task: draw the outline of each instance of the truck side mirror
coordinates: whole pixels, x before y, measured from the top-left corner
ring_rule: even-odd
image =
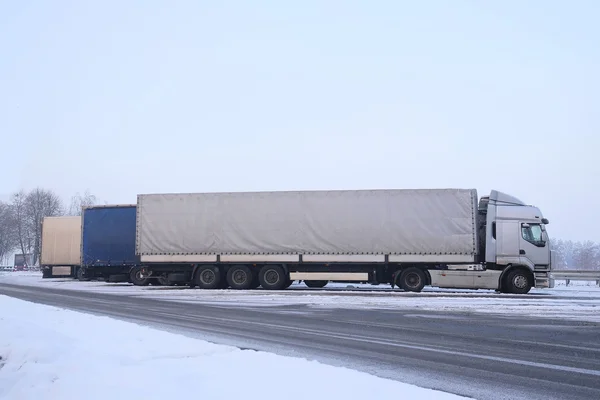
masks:
[[[546,218],[542,218],[542,220],[541,220],[543,224],[547,225],[549,224],[549,220]]]

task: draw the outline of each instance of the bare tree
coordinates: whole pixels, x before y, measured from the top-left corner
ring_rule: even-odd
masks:
[[[40,254],[41,238],[42,222],[44,217],[53,216],[58,216],[63,214],[63,204],[60,198],[54,192],[40,188],[36,188],[29,193],[25,198],[25,208],[26,224],[33,242],[30,248],[33,255],[33,264],[36,264]]]
[[[28,196],[23,189],[12,196],[12,204],[11,202],[12,215],[14,219],[16,238],[17,236],[17,246],[20,250],[22,254],[28,254],[31,250],[33,242],[32,233],[28,221],[27,198]]]
[[[574,267],[573,254],[574,242],[570,240],[565,240],[560,239],[556,240],[552,240],[551,244],[552,248],[556,253],[556,269],[566,269]]]
[[[0,265],[6,257],[18,246],[17,230],[17,226],[12,207],[4,202],[0,202]]]
[[[95,205],[97,200],[95,196],[88,191],[90,190],[86,190],[83,195],[78,193],[72,197],[68,212],[68,215],[77,216],[81,215],[82,211],[82,207],[85,207]]]

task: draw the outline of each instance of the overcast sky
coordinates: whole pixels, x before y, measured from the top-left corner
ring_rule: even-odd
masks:
[[[21,188],[46,187],[67,199],[75,192],[90,189],[104,203],[135,203],[137,193],[259,190],[476,187],[482,196],[495,188],[539,206],[551,222],[550,234],[561,238],[600,240],[598,199],[600,134],[600,2],[594,1],[374,1],[258,1],[6,1],[0,1],[0,130],[2,154],[0,199]]]

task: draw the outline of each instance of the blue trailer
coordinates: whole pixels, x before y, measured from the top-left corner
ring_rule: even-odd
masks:
[[[150,279],[140,280],[140,258],[136,253],[136,205],[106,205],[85,207],[82,212],[81,267],[78,272],[78,277],[81,281],[96,278],[104,279],[109,282],[133,282],[137,284],[146,285],[150,283]]]

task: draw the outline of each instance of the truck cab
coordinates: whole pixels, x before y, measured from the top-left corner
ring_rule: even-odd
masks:
[[[529,205],[514,197],[497,191],[492,191],[489,197],[483,198],[480,207],[486,209],[485,224],[485,262],[489,269],[502,269],[507,276],[511,270],[519,269],[529,271],[535,287],[546,288],[554,286],[550,277],[553,255],[546,227],[549,222],[542,214],[539,208]],[[516,281],[514,285],[524,284]]]

